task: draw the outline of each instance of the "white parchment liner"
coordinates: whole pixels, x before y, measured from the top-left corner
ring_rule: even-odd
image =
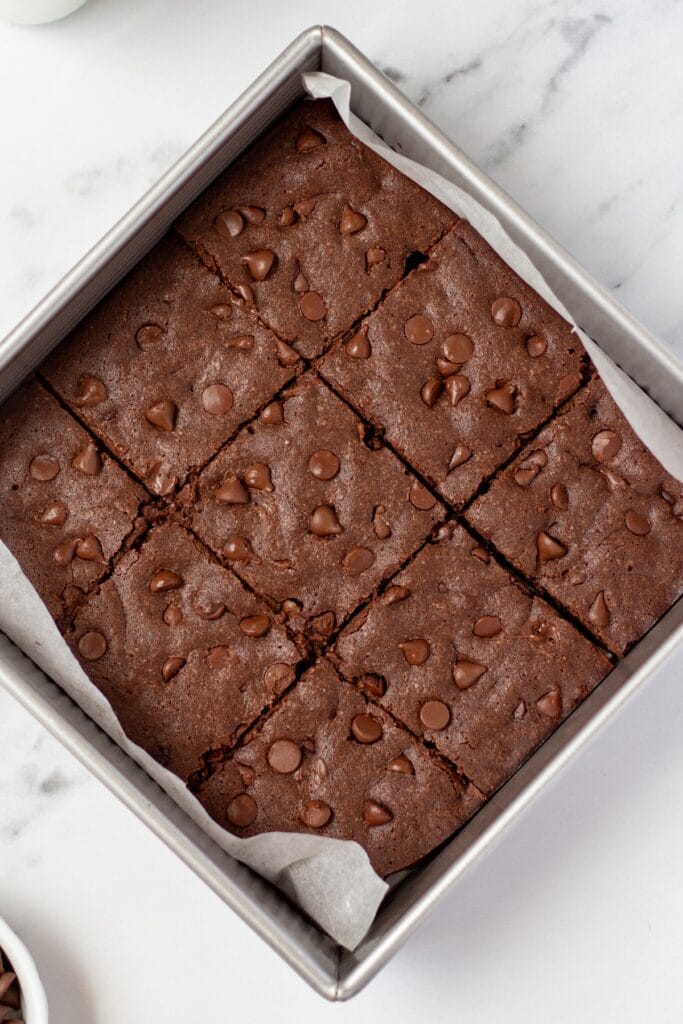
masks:
[[[57,630],[51,616],[8,549],[0,541],[0,627],[99,724],[223,849],[286,891],[321,927],[345,948],[353,949],[368,931],[388,885],[374,873],[364,850],[357,843],[312,835],[272,833],[239,840],[217,825],[178,779],[127,738],[106,699],[88,679]],[[350,112],[350,83],[320,72],[303,74],[304,86],[314,98],[330,97],[352,134],[471,223],[501,255],[525,279],[569,322],[574,322],[528,258],[508,236],[495,218],[462,190],[430,170],[389,149],[369,128]],[[591,340],[575,327],[607,387],[640,438],[674,476],[683,479],[683,433]]]

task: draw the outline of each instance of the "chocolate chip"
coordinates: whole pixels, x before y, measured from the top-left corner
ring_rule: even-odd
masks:
[[[74,405],[86,408],[94,407],[106,400],[108,397],[108,392],[106,387],[102,381],[96,376],[86,376],[81,379],[79,386],[79,392],[76,398],[74,398]]]
[[[569,497],[567,489],[565,485],[559,482],[552,487],[550,494],[552,504],[559,510],[566,510],[569,506]]]
[[[292,226],[296,222],[297,218],[296,214],[292,207],[288,206],[281,211],[278,221],[279,226],[284,227]]]
[[[637,536],[645,536],[651,531],[651,525],[647,518],[633,510],[628,510],[625,516],[625,524],[628,530],[633,534]]]
[[[532,336],[526,340],[526,348],[527,352],[531,358],[537,358],[545,354],[547,347],[547,342],[542,336]]]
[[[235,827],[241,828],[245,828],[252,824],[256,818],[258,813],[258,806],[255,800],[248,794],[242,793],[231,800],[227,807],[226,814],[228,822]]]
[[[208,312],[220,321],[224,321],[232,317],[233,309],[232,305],[225,303],[220,303],[211,308]]]
[[[309,289],[309,284],[304,274],[300,271],[299,271],[293,282],[293,290],[298,294],[305,294]]]
[[[303,221],[313,212],[317,203],[317,199],[313,197],[294,204],[294,210]]]
[[[491,559],[488,551],[484,547],[480,546],[476,546],[471,550],[470,554],[485,564],[489,564]]]
[[[269,617],[263,613],[258,613],[254,615],[245,617],[240,620],[239,627],[244,634],[252,638],[260,638],[266,635],[269,631],[271,627],[271,622]]]
[[[228,504],[247,504],[250,499],[249,491],[235,474],[228,474],[222,483],[215,492],[214,496],[217,502]]]
[[[537,450],[530,453],[530,455],[521,462],[514,473],[514,480],[519,486],[526,487],[539,475],[541,471],[548,464],[548,457],[545,451],[541,450]]]
[[[335,453],[327,449],[320,449],[313,452],[310,457],[308,463],[308,468],[312,475],[318,479],[326,481],[334,478],[339,471],[340,467],[339,459]]]
[[[135,339],[138,346],[141,350],[158,343],[164,335],[164,329],[161,325],[154,323],[149,323],[141,326],[136,332]]]
[[[168,433],[174,431],[177,410],[174,402],[170,400],[161,400],[146,410],[145,417],[147,421],[158,429]]]
[[[489,639],[493,638],[502,632],[502,625],[500,619],[496,616],[489,615],[478,618],[474,623],[472,633],[479,638]]]
[[[244,471],[243,476],[244,481],[249,488],[259,490],[270,492],[274,491],[270,468],[266,463],[258,462],[248,466]]]
[[[253,335],[236,335],[226,340],[227,347],[235,348],[241,351],[251,351],[254,347],[255,340]]]
[[[171,570],[163,569],[154,573],[150,579],[149,584],[149,590],[153,593],[162,593],[182,587],[184,582],[183,577]]]
[[[365,802],[363,810],[363,820],[368,827],[377,827],[388,823],[393,820],[393,815],[385,806],[374,800],[369,800]]]
[[[291,367],[297,364],[299,360],[299,355],[294,348],[279,338],[276,341],[276,352],[278,361],[282,366]]]
[[[72,461],[72,467],[76,469],[85,475],[90,476],[97,476],[101,471],[103,463],[101,456],[94,444],[89,443],[86,448],[76,454]]]
[[[310,624],[313,630],[318,636],[327,637],[331,635],[336,626],[336,617],[334,611],[326,611],[314,617],[310,620]]]
[[[223,237],[228,238],[235,238],[245,229],[244,221],[240,213],[235,210],[226,210],[217,215],[214,221],[214,227],[217,233]]]
[[[433,338],[434,330],[432,322],[425,316],[421,314],[415,314],[406,321],[404,329],[405,335],[409,342],[416,345],[424,345],[430,342]]]
[[[220,383],[216,383],[206,387],[202,393],[201,400],[203,408],[210,414],[217,416],[224,415],[232,409],[234,402],[232,391],[224,384]]]
[[[438,378],[434,378],[425,382],[420,390],[420,394],[423,402],[431,409],[443,392],[443,381]]]
[[[328,824],[332,816],[332,811],[329,805],[325,801],[319,800],[312,800],[305,803],[302,808],[300,814],[300,818],[304,825],[310,828],[317,829],[322,828]]]
[[[324,302],[320,294],[314,291],[308,291],[302,297],[299,302],[299,307],[302,314],[306,319],[312,322],[316,322],[322,320],[327,314],[327,310]]]
[[[167,659],[163,664],[161,672],[163,680],[167,682],[173,679],[180,671],[187,662],[181,657],[175,656]]]
[[[352,358],[357,359],[366,359],[370,357],[371,353],[371,347],[367,337],[366,328],[362,328],[353,335],[345,344],[344,348],[347,355]]]
[[[464,334],[454,334],[447,337],[444,341],[442,347],[442,352],[445,359],[454,364],[461,364],[467,361],[474,353],[474,347],[470,338]]]
[[[388,762],[387,769],[393,773],[409,775],[415,775],[415,770],[413,764],[405,755],[399,755]]]
[[[337,535],[343,532],[342,526],[339,522],[334,507],[330,505],[320,505],[314,509],[309,521],[309,531],[316,536],[321,537],[327,537]]]
[[[526,715],[527,711],[526,703],[521,699],[516,706],[513,712],[513,718],[518,721],[523,719]]]
[[[342,211],[339,227],[340,233],[344,236],[348,236],[359,232],[363,230],[367,224],[367,218],[347,205],[345,205]]]
[[[223,601],[207,593],[200,592],[195,598],[193,605],[193,609],[199,617],[207,621],[215,621],[222,617],[226,610],[226,607]]]
[[[262,207],[254,206],[243,206],[238,209],[247,222],[252,225],[256,225],[261,224],[264,220],[267,212]]]
[[[348,551],[344,556],[342,560],[342,567],[345,573],[350,576],[356,576],[360,575],[374,564],[375,556],[371,550],[362,546],[356,546]]]
[[[244,303],[249,304],[253,304],[254,300],[254,296],[252,288],[248,285],[244,284],[238,284],[235,289],[242,302],[237,304],[243,305]]]
[[[291,684],[295,678],[295,672],[291,665],[284,663],[273,663],[265,670],[263,678],[265,684],[268,689],[274,692],[279,692]]]
[[[232,660],[233,656],[231,649],[225,645],[216,645],[207,651],[206,659],[213,670],[218,671],[227,668]]]
[[[267,760],[272,770],[280,774],[290,774],[296,771],[302,763],[302,753],[300,748],[294,741],[287,739],[280,739],[271,744],[267,753]]]
[[[599,591],[591,604],[588,615],[591,622],[597,626],[601,627],[605,627],[609,625],[611,620],[611,614],[605,598],[604,591]]]
[[[465,690],[475,684],[487,671],[487,667],[475,662],[464,660],[458,660],[454,666],[453,671],[454,681],[458,689]]]
[[[103,634],[97,631],[87,631],[78,639],[78,649],[80,654],[85,660],[92,661],[97,660],[103,656],[107,649],[107,642]]]
[[[592,440],[591,447],[592,453],[597,462],[605,463],[611,460],[617,455],[621,448],[622,442],[620,435],[616,431],[609,429],[605,429],[595,434]]]
[[[423,486],[419,480],[414,480],[411,485],[409,492],[409,499],[411,504],[417,509],[423,511],[428,511],[435,507],[436,503],[436,498]]]
[[[540,531],[537,535],[536,541],[539,560],[542,563],[560,558],[566,555],[568,550],[566,546],[556,539],[551,536],[545,531]]]
[[[425,663],[428,659],[431,652],[429,643],[423,638],[414,638],[400,643],[398,645],[402,652],[407,663],[412,666],[419,666]]]
[[[282,425],[284,419],[284,408],[282,402],[278,401],[274,401],[262,410],[259,416],[260,422],[268,426]]]
[[[389,606],[401,602],[409,597],[411,592],[407,587],[399,584],[393,584],[388,587],[384,594],[383,600],[385,604]]]
[[[176,605],[172,604],[168,604],[164,611],[162,616],[164,623],[170,626],[178,626],[183,620],[183,614],[181,609]]]
[[[556,718],[560,716],[562,708],[561,693],[558,685],[556,683],[536,701],[536,706],[540,713],[546,717],[551,718]]]
[[[246,267],[253,279],[258,282],[264,281],[268,276],[276,261],[276,255],[272,250],[266,249],[261,249],[245,254],[242,258],[242,262]]]
[[[223,549],[223,553],[228,560],[240,562],[251,562],[255,564],[260,564],[261,560],[254,552],[249,539],[239,536],[234,536],[227,541]]]
[[[372,247],[366,251],[365,260],[366,258],[366,272],[383,263],[386,258],[386,253],[384,249],[380,247]]]
[[[379,505],[374,509],[372,523],[375,534],[381,541],[387,539],[392,536],[392,531],[385,517],[386,513],[386,509],[384,505]]]
[[[153,493],[163,496],[170,494],[177,482],[177,478],[165,461],[161,460],[153,464],[146,479],[148,486]]]
[[[420,720],[424,728],[433,731],[441,731],[446,728],[450,721],[450,711],[447,705],[441,701],[437,700],[428,700],[420,707]]]
[[[106,559],[104,557],[101,545],[99,539],[92,533],[87,535],[84,539],[78,541],[76,549],[76,556],[82,560],[105,563]]]
[[[59,472],[60,467],[58,460],[48,455],[38,455],[32,459],[29,465],[29,474],[36,480],[40,482],[46,482],[55,478]]]
[[[44,525],[57,526],[61,526],[65,523],[68,516],[68,510],[66,505],[60,501],[54,501],[45,506],[36,518],[38,522]]]
[[[306,126],[298,135],[296,141],[296,149],[298,153],[303,153],[324,144],[326,140],[319,132]]]
[[[444,386],[450,404],[454,407],[458,405],[460,401],[469,394],[471,387],[470,381],[465,375],[459,374],[454,374],[445,379]]]
[[[353,736],[359,743],[366,744],[372,744],[378,741],[383,735],[383,728],[381,722],[376,718],[369,714],[361,713],[353,718],[351,725],[351,731]]]
[[[512,384],[506,384],[485,392],[485,398],[488,404],[507,415],[514,413],[516,409],[516,386]]]
[[[461,443],[455,447],[448,465],[448,473],[464,464],[471,458],[473,453],[467,445]]]
[[[76,550],[80,542],[80,538],[71,538],[57,545],[54,550],[53,557],[56,563],[62,568],[70,565],[76,555]]]
[[[522,313],[520,305],[515,299],[508,297],[499,297],[491,304],[491,315],[494,322],[500,326],[508,328],[517,326],[520,321]]]

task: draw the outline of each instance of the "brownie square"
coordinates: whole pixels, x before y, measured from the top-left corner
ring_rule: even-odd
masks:
[[[510,561],[565,606],[616,655],[623,655],[683,593],[683,485],[672,478],[636,436],[598,377],[580,391],[471,507],[467,517]]]
[[[192,526],[201,538],[259,593],[284,607],[296,625],[305,621],[314,635],[325,637],[423,542],[443,511],[439,503],[386,448],[378,444],[352,411],[323,384],[308,374],[284,393],[282,401],[268,408],[258,422],[243,430],[200,475],[197,492],[190,510]]]
[[[127,735],[165,766],[185,779],[203,766],[202,754],[230,744],[294,679],[299,653],[282,626],[242,585],[232,573],[213,562],[196,539],[178,525],[154,526],[144,544],[122,556],[113,574],[79,610],[68,639],[87,674],[109,700]]]
[[[452,538],[424,548],[376,601],[348,625],[335,646],[341,674],[379,698],[383,707],[450,759],[482,792],[489,794],[507,779],[610,670],[609,660],[542,600],[525,590],[488,556],[462,528],[455,527]]]
[[[473,786],[466,786],[381,709],[368,704],[355,688],[340,680],[332,666],[324,659],[308,672],[256,732],[248,734],[232,756],[202,787],[197,797],[218,823],[242,837],[269,831],[308,832],[360,842],[378,873],[384,876],[415,863],[459,827],[479,807],[482,797]]]
[[[429,260],[400,283],[352,337],[339,341],[320,364],[321,373],[379,428],[385,431],[388,440],[457,507],[465,503],[488,476],[521,446],[527,433],[542,424],[581,383],[586,356],[582,345],[567,323],[506,265],[469,224],[461,221],[433,250]]]
[[[67,613],[75,600],[106,571],[109,562],[135,528],[138,511],[147,493],[93,442],[89,434],[35,381],[23,386],[0,407],[0,499],[3,511],[0,517],[0,538],[10,549],[55,619]]]
[[[425,252],[457,218],[440,203],[354,138],[342,123],[330,101],[302,101],[217,179],[181,218],[178,230],[210,266],[219,270],[226,282],[255,304],[264,321],[283,338],[295,344],[306,357],[316,356],[325,346],[326,340],[345,330],[403,276],[406,260],[413,251]]]
[[[200,466],[293,375],[299,359],[293,349],[279,341],[252,314],[240,308],[229,291],[176,236],[166,236],[54,352],[41,371],[63,399],[145,483],[155,494],[166,494],[194,468]]]

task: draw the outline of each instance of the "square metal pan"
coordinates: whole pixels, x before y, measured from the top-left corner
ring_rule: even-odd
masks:
[[[301,34],[173,167],[0,344],[0,400],[9,393],[165,232],[184,207],[302,93],[300,74],[306,70],[322,70],[351,80],[353,110],[393,147],[456,182],[497,215],[510,234],[528,254],[583,328],[675,419],[683,411],[683,367],[657,341],[351,45],[333,29],[316,26]],[[360,990],[384,965],[445,892],[502,833],[536,795],[618,709],[683,638],[683,601],[679,601],[572,715],[456,837],[419,868],[412,870],[388,895],[365,941],[352,953],[342,950],[299,912],[281,893],[219,849],[172,800],[4,635],[0,633],[0,685],[4,686],[145,822],[316,990],[330,1000],[348,999]]]

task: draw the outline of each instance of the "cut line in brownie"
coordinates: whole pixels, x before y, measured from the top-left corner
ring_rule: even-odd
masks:
[[[88,588],[108,570],[109,562],[137,527],[138,512],[147,494],[92,439],[82,426],[35,380],[24,385],[0,407],[0,538],[9,548],[55,619],[67,614]]]
[[[375,587],[394,572],[424,541],[444,511],[440,504],[386,447],[378,444],[349,407],[312,375],[305,375],[254,423],[243,430],[199,476],[196,491],[188,494],[192,527],[203,540],[253,588],[287,612],[293,628],[305,628],[318,639],[327,638]]]
[[[612,668],[608,659],[544,601],[523,589],[460,527],[452,527],[452,538],[425,547],[376,600],[344,629],[334,649],[342,676],[356,683],[409,728],[434,746],[487,795],[498,789]]]
[[[400,283],[350,337],[340,339],[318,365],[323,376],[386,435],[387,440],[454,506],[461,507],[490,475],[520,447],[528,433],[538,428],[580,385],[587,371],[587,357],[577,334],[488,245],[468,223],[461,221],[433,249],[429,259]]]
[[[405,274],[406,262],[416,251],[419,259],[458,217],[353,137],[338,116],[331,101],[301,101],[214,182],[179,220],[178,230],[210,266],[257,308],[266,323],[309,358],[321,353],[330,338],[347,329]]]
[[[296,372],[301,362],[292,348],[278,339],[259,322],[175,235],[164,238],[106,298],[89,314],[49,358],[40,371],[65,402],[155,494],[167,494],[195,468],[201,467],[240,426],[257,412]]]
[[[616,655],[623,655],[683,593],[683,485],[669,475],[635,434],[598,377],[569,402],[558,416],[530,443],[467,512],[467,518],[511,563],[560,602]]]
[[[467,786],[432,757],[413,736],[379,708],[368,705],[359,692],[340,679],[330,663],[324,659],[306,673],[255,734],[249,734],[232,755],[199,790],[198,799],[219,824],[242,837],[267,831],[302,832],[358,841],[365,848],[375,868],[383,877],[415,863],[461,826],[482,803],[482,795],[472,786]]]
[[[78,611],[68,641],[88,676],[109,700],[127,735],[165,766],[185,780],[203,767],[203,754],[229,745],[294,681],[300,653],[279,621],[249,593],[232,573],[212,561],[196,539],[177,524],[154,526],[142,544],[122,557],[111,575]]]

